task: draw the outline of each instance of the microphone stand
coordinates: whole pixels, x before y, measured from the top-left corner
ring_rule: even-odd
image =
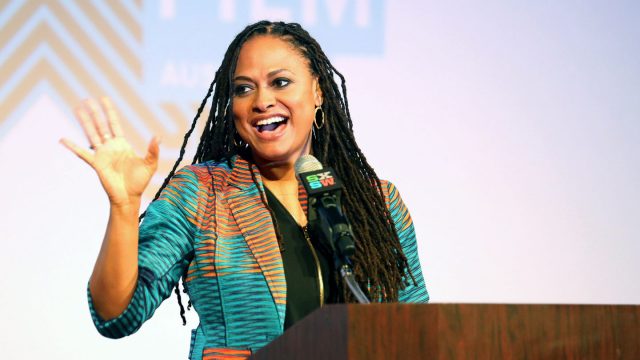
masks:
[[[370,301],[361,289],[355,278],[351,264],[350,257],[355,254],[355,247],[351,228],[346,218],[341,212],[339,196],[339,192],[334,193],[325,193],[309,199],[309,220],[315,233],[321,236],[325,243],[331,250],[334,257],[334,265],[336,269],[340,274],[357,301],[362,304],[369,304]]]
[[[340,268],[340,273],[343,279],[348,286],[352,293],[360,304],[369,304],[370,302],[369,300],[360,288],[353,274],[351,267],[347,264],[343,264]]]

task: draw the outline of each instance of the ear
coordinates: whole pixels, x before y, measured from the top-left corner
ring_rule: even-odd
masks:
[[[319,79],[316,77],[314,80],[314,86],[313,84],[314,90],[314,98],[315,106],[321,106],[323,102],[323,94],[321,88],[320,89]]]

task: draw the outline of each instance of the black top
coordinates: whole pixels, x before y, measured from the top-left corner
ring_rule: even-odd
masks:
[[[323,288],[323,303],[327,303],[331,294],[336,290],[332,289],[333,284],[331,266],[331,257],[318,249],[313,243],[306,228],[301,227],[295,220],[288,211],[270,191],[265,187],[268,202],[273,212],[280,233],[283,246],[282,257],[287,288],[286,310],[284,328],[285,330],[293,324],[320,306],[320,287],[318,279],[318,265],[321,269]]]

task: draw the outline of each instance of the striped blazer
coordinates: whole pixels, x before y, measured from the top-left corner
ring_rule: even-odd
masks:
[[[130,303],[121,316],[104,322],[96,313],[89,293],[89,305],[93,321],[99,332],[106,337],[117,338],[132,334],[151,316],[163,300],[169,296],[181,277],[185,274],[185,284],[192,303],[199,316],[200,324],[191,333],[190,359],[211,359],[248,356],[282,334],[286,304],[286,285],[282,262],[271,217],[260,196],[265,196],[261,178],[256,166],[239,157],[233,157],[230,162],[209,162],[185,167],[174,176],[159,198],[150,205],[140,227],[139,248],[139,272],[137,286]],[[412,221],[396,189],[391,183],[384,181],[383,186],[387,204],[417,284],[408,286],[400,293],[400,302],[427,302],[429,297],[421,273]],[[300,186],[300,203],[306,208],[306,195]]]

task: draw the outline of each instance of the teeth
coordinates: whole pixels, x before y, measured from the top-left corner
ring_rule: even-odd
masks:
[[[266,119],[261,120],[256,123],[257,126],[267,125],[270,124],[280,122],[285,120],[285,118],[280,116],[275,116],[277,117],[273,117]]]

